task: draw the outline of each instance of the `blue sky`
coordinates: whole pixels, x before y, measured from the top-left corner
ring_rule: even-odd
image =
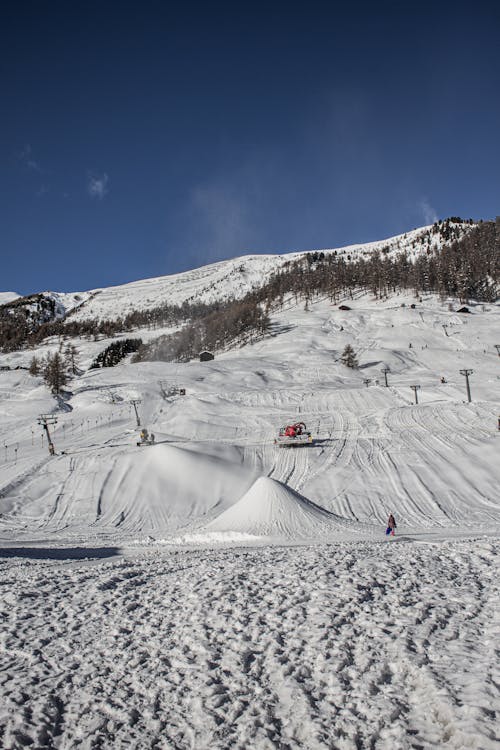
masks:
[[[237,255],[329,247],[380,239],[450,215],[489,219],[500,213],[500,11],[495,3],[367,2],[254,3],[92,2],[11,2],[0,17],[0,80],[2,96],[0,127],[0,238],[2,253],[0,290],[27,293],[48,289],[66,291],[81,290],[176,272]]]

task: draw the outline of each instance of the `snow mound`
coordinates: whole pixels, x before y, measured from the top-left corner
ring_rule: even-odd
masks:
[[[117,516],[122,526],[132,531],[168,531],[205,515],[216,507],[228,508],[235,495],[244,492],[251,484],[255,475],[246,468],[230,461],[181,448],[164,445],[157,445],[120,456],[105,483],[102,494],[102,523],[115,524]]]
[[[2,521],[24,528],[33,527],[53,531],[63,530],[84,535],[92,532],[153,535],[169,533],[201,519],[213,518],[215,513],[227,508],[252,485],[256,474],[236,461],[229,450],[218,457],[182,448],[160,444],[152,447],[114,448],[58,455],[53,462],[43,461],[39,473],[27,473],[20,483],[9,485],[4,481],[3,490],[7,496],[0,498],[0,516]]]
[[[254,536],[270,536],[292,538],[314,537],[345,529],[345,525],[349,522],[327,511],[278,481],[265,477],[259,477],[241,499],[204,527],[205,532],[218,532],[239,533]]]

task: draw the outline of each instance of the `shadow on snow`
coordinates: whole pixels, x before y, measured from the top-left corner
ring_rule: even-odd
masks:
[[[95,548],[77,547],[59,548],[37,547],[6,547],[0,549],[0,559],[4,558],[22,558],[44,560],[72,560],[99,559],[113,557],[119,555],[121,551],[119,547],[107,547]]]

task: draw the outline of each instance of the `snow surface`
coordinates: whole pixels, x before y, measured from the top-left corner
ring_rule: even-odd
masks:
[[[247,533],[257,537],[262,536],[287,537],[293,539],[324,536],[333,530],[345,530],[346,526],[345,521],[308,500],[285,485],[267,477],[259,477],[241,499],[206,525],[208,531]]]
[[[20,295],[14,292],[0,292],[0,305],[2,305],[13,301],[18,298],[19,298]]]
[[[4,748],[155,748],[247,750],[251,748],[335,749],[472,748],[486,750],[498,749],[498,643],[499,609],[498,544],[478,538],[468,541],[435,544],[342,542],[332,545],[183,551],[116,558],[119,550],[112,547],[58,550],[33,546],[1,551],[0,567],[5,590],[0,605],[2,619],[0,741]]]
[[[456,301],[427,296],[420,301],[407,294],[380,301],[363,294],[346,301],[352,309],[344,312],[323,299],[304,309],[289,302],[273,317],[272,336],[204,363],[139,363],[87,371],[72,380],[65,397],[56,402],[41,380],[22,370],[0,371],[0,582],[2,586],[0,646],[0,747],[111,748],[476,748],[481,750],[500,746],[497,726],[499,625],[498,595],[500,358],[497,354],[500,306],[471,304],[471,315],[458,315]],[[301,419],[313,433],[314,443],[300,448],[278,447],[273,442],[280,425]],[[58,419],[52,430],[57,455],[50,457],[36,416],[52,412]],[[110,342],[75,340],[83,368]],[[140,423],[156,435],[156,445],[140,448],[132,398],[139,398]],[[358,352],[359,370],[347,370],[338,360],[347,342]],[[0,364],[27,366],[33,351],[0,355]],[[391,511],[399,524],[395,538],[385,538],[385,521]],[[464,378],[458,370],[471,367],[472,403],[467,403]],[[186,396],[164,397],[165,385],[185,387]],[[44,342],[39,354],[58,348],[57,340]],[[419,405],[414,404],[413,384],[420,384]],[[387,389],[380,369],[390,366]]]

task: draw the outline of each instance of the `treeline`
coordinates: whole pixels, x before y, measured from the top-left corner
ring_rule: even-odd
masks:
[[[143,311],[139,310],[129,313],[125,316],[110,320],[100,320],[93,318],[76,321],[69,317],[65,320],[42,320],[32,315],[27,306],[17,301],[0,306],[0,350],[6,352],[18,350],[22,348],[35,348],[44,340],[53,336],[73,338],[77,337],[98,340],[102,338],[110,338],[122,333],[140,328],[154,329],[159,327],[174,326],[187,320],[201,318],[219,308],[219,303],[209,304],[196,303],[192,304],[171,305],[167,304]]]
[[[133,360],[190,361],[203,349],[217,351],[264,334],[269,329],[269,313],[282,307],[290,297],[297,303],[303,301],[306,306],[315,298],[326,297],[335,302],[360,290],[370,291],[377,299],[402,290],[410,290],[417,296],[430,292],[437,292],[443,299],[449,296],[458,298],[462,303],[473,299],[486,302],[494,302],[499,296],[500,266],[500,221],[480,223],[463,236],[450,219],[434,225],[422,241],[428,250],[412,262],[405,250],[389,256],[389,248],[355,259],[340,253],[309,253],[285,264],[264,286],[251,292],[241,301],[229,302],[218,310],[170,335],[161,337],[140,348]],[[451,244],[441,249],[432,246],[432,235],[439,233],[451,240]]]
[[[334,302],[341,298],[352,296],[355,290],[367,290],[379,299],[399,290],[410,290],[417,296],[429,292],[438,293],[442,298],[455,297],[465,304],[471,299],[486,302],[493,302],[498,298],[500,275],[500,218],[495,222],[483,222],[470,229],[468,233],[440,249],[435,247],[424,237],[422,241],[427,250],[412,261],[405,250],[389,256],[389,247],[357,259],[335,253],[325,254],[309,254],[287,264],[263,287],[252,294],[255,302],[266,302],[274,307],[282,305],[285,296],[292,294],[297,302],[301,300],[309,301],[317,296],[326,296]],[[454,229],[449,220],[444,223],[444,231],[451,237]],[[433,226],[428,236],[436,232]]]
[[[220,306],[202,318],[186,325],[180,330],[172,334],[161,336],[154,340],[141,346],[132,361],[173,361],[186,362],[196,357],[202,350],[219,351],[231,345],[242,345],[263,336],[268,330],[270,323],[269,317],[262,305],[256,304],[254,300],[232,301]]]
[[[127,355],[138,351],[142,344],[142,339],[139,338],[135,339],[126,339],[114,342],[111,343],[106,349],[99,353],[92,363],[89,369],[96,369],[104,367],[112,367],[116,365]]]

